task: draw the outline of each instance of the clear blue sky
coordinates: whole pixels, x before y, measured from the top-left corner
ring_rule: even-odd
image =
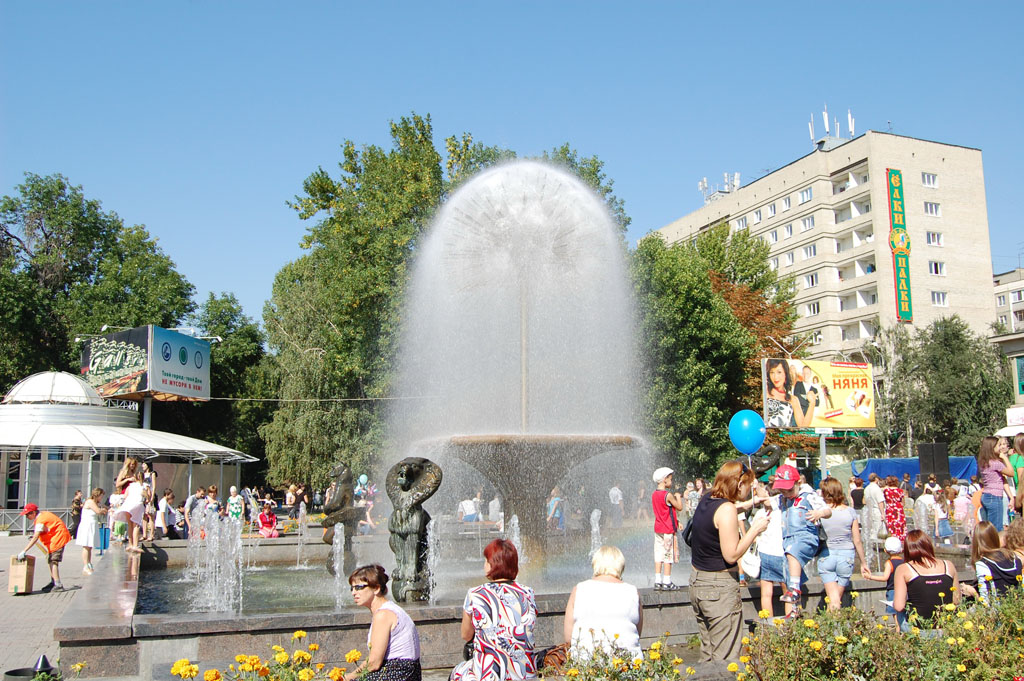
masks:
[[[476,140],[533,155],[567,141],[585,155],[598,154],[632,218],[630,242],[701,205],[696,182],[738,170],[745,182],[811,151],[806,122],[813,113],[819,135],[823,103],[844,121],[851,108],[859,130],[892,128],[895,133],[983,149],[994,270],[1012,269],[1024,247],[1018,204],[1022,174],[1022,3],[910,3],[308,2],[5,2],[0,4],[0,194],[11,194],[25,172],[63,174],[130,224],[145,224],[204,300],[208,292],[234,291],[250,316],[260,319],[276,271],[303,252],[298,245],[306,227],[285,204],[319,165],[336,175],[341,142],[388,144],[388,121],[413,111],[432,116],[439,149],[445,136],[470,131]]]

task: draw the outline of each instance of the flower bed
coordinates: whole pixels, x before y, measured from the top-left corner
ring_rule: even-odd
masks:
[[[314,662],[314,657],[319,650],[319,643],[302,644],[302,640],[308,637],[304,630],[297,630],[292,635],[293,645],[299,646],[291,653],[279,645],[272,646],[270,654],[265,659],[256,654],[239,653],[225,670],[213,668],[202,671],[202,681],[261,681],[268,678],[272,681],[342,681],[347,669],[339,666],[328,669],[324,663]],[[200,674],[200,667],[184,657],[175,662],[170,669],[172,675],[186,681],[197,678]],[[345,655],[346,663],[352,664],[361,660],[361,653],[355,649]]]

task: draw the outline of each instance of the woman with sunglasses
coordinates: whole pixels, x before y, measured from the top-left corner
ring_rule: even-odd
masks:
[[[372,619],[367,641],[369,652],[364,662],[346,675],[344,681],[352,681],[357,678],[367,681],[421,681],[422,675],[420,663],[420,643],[417,629],[408,614],[400,607],[386,598],[389,578],[382,566],[371,565],[358,568],[349,576],[349,583],[355,604],[370,610]]]

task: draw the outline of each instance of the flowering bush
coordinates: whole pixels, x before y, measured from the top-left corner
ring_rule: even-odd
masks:
[[[738,670],[737,681],[788,681],[797,678],[808,681],[861,678],[877,681],[902,681],[909,678],[942,681],[973,681],[1010,680],[1024,668],[1024,591],[1015,589],[990,604],[964,602],[961,606],[945,605],[930,622],[909,614],[910,634],[900,634],[889,616],[878,617],[855,607],[819,613],[789,622],[777,620],[770,624],[761,624],[755,633],[744,639],[743,668]]]
[[[317,643],[301,644],[308,634],[302,630],[296,630],[290,640],[299,647],[290,653],[280,645],[271,646],[271,652],[265,660],[258,655],[238,654],[225,671],[214,668],[203,671],[202,681],[260,681],[264,679],[271,681],[341,681],[346,672],[346,668],[333,667],[328,670],[325,664],[314,662],[313,658],[320,649]],[[198,666],[187,659],[179,659],[170,669],[171,674],[186,681],[196,678],[200,671]],[[361,659],[361,653],[356,649],[346,654],[346,661],[351,664]]]
[[[614,654],[610,654],[603,649],[596,650],[593,655],[586,659],[569,656],[561,670],[561,674],[572,681],[656,681],[691,676],[695,673],[693,667],[684,667],[682,659],[672,656],[664,650],[664,638],[651,644],[650,648],[641,655],[634,658],[624,651],[619,650]],[[559,672],[555,670],[544,670],[553,673],[547,675],[557,676]]]

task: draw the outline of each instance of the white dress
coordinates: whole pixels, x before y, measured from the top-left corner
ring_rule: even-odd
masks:
[[[571,647],[573,655],[587,659],[595,648],[601,647],[610,653],[615,653],[615,648],[629,655],[630,659],[642,656],[637,628],[639,620],[639,595],[635,586],[625,583],[605,582],[591,579],[577,584],[573,612],[574,620]]]
[[[80,546],[94,548],[99,547],[99,526],[96,512],[86,507],[83,507],[80,523],[76,535],[75,543]]]
[[[137,525],[141,526],[145,507],[142,483],[134,481],[129,484],[124,496],[124,499],[114,516],[115,520],[124,521],[130,521]]]

